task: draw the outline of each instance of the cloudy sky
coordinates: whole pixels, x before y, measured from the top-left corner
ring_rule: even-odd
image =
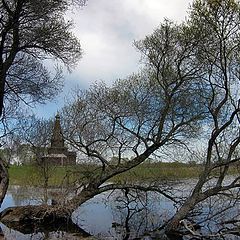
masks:
[[[77,85],[83,89],[88,88],[93,82],[100,81],[104,81],[110,84],[116,79],[125,77],[138,70],[140,56],[133,46],[133,41],[143,39],[146,35],[151,34],[154,29],[166,18],[180,22],[185,19],[191,0],[88,0],[87,5],[83,8],[70,13],[68,17],[73,19],[75,23],[74,33],[80,39],[83,51],[83,56],[79,63],[71,74],[65,73],[65,84],[64,91],[58,96],[56,100],[43,106],[38,106],[35,112],[42,117],[52,117],[63,105],[65,96],[69,94],[70,89]]]

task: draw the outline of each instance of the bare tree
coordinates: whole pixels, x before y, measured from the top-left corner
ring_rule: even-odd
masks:
[[[0,19],[0,118],[4,118],[10,114],[9,110],[15,113],[19,107],[19,102],[30,104],[38,102],[43,103],[47,100],[51,99],[58,93],[62,86],[62,70],[60,66],[55,67],[56,72],[52,74],[49,68],[44,65],[44,61],[49,59],[56,60],[62,63],[70,69],[81,56],[81,49],[79,41],[71,32],[72,22],[64,19],[65,12],[73,5],[77,4],[82,6],[85,2],[84,0],[65,0],[55,1],[49,0],[43,1],[27,0],[1,0],[0,5],[1,16]],[[2,191],[0,194],[0,202],[2,202],[8,185],[1,186]],[[7,172],[3,168],[2,172]]]
[[[229,0],[225,1],[210,1],[203,0],[199,1],[195,1],[192,7],[189,23],[191,27],[200,32],[195,36],[200,40],[196,47],[197,51],[197,59],[202,66],[203,75],[201,81],[209,91],[206,101],[209,116],[206,122],[204,131],[206,145],[203,163],[204,168],[196,185],[186,200],[168,224],[166,230],[170,232],[174,229],[178,228],[180,221],[188,217],[197,205],[219,196],[229,203],[230,207],[234,201],[237,205],[238,193],[238,189],[240,185],[239,179],[239,174],[228,179],[228,174],[229,170],[236,168],[236,164],[239,163],[239,145],[240,141],[239,122],[240,103],[239,94],[239,36],[240,31],[239,22],[240,5],[238,1]],[[217,212],[221,214],[224,210],[223,204],[221,210]]]
[[[168,234],[179,228],[184,219],[191,215],[198,206],[205,203],[210,199],[215,199],[219,195],[223,196],[228,195],[226,199],[229,203],[228,207],[223,207],[219,214],[229,207],[234,207],[238,200],[239,176],[228,179],[228,173],[239,161],[239,80],[239,15],[240,7],[238,1],[213,1],[201,0],[193,3],[189,20],[184,24],[177,26],[168,21],[163,24],[151,35],[135,44],[143,55],[145,69],[139,74],[134,75],[125,80],[119,80],[112,87],[108,87],[103,84],[97,85],[86,92],[79,92],[75,103],[66,109],[65,119],[68,126],[68,138],[71,144],[87,156],[96,159],[99,163],[99,169],[84,186],[82,191],[70,201],[74,206],[98,193],[115,188],[122,187],[116,184],[103,186],[101,185],[115,175],[131,169],[139,164],[152,154],[160,151],[166,147],[182,144],[187,146],[189,140],[197,135],[201,124],[201,138],[206,144],[203,163],[204,167],[196,184],[189,196],[180,205],[175,215],[167,224],[165,229]],[[118,161],[114,163],[110,161],[109,157],[117,157]],[[131,160],[126,160],[129,155]]]
[[[64,108],[62,114],[65,126],[65,135],[69,143],[83,154],[87,159],[93,159],[97,166],[94,172],[83,180],[79,181],[76,193],[63,208],[49,207],[48,212],[42,207],[36,207],[37,213],[42,212],[42,216],[68,216],[80,205],[97,194],[114,189],[137,188],[146,191],[157,191],[179,205],[177,212],[166,224],[165,231],[169,234],[179,229],[181,223],[189,230],[185,220],[191,216],[197,208],[220,195],[225,197],[227,205],[222,206],[222,211],[216,211],[207,217],[216,216],[239,201],[239,175],[227,179],[228,173],[239,161],[239,65],[239,18],[240,6],[238,1],[230,0],[224,1],[196,0],[192,6],[189,20],[179,26],[167,20],[152,34],[141,41],[134,43],[142,55],[144,66],[142,71],[123,80],[119,80],[109,87],[103,83],[96,84],[86,91],[77,90],[73,101]],[[203,169],[196,184],[191,192],[183,202],[177,202],[176,198],[165,189],[155,185],[149,186],[139,186],[127,183],[121,184],[110,184],[106,182],[116,175],[136,167],[153,154],[162,155],[162,150],[179,146],[188,148],[191,141],[197,139],[199,135],[205,146],[202,163]],[[239,219],[230,219],[228,223],[232,221],[235,225],[239,224]],[[194,237],[202,238],[201,234]]]
[[[137,48],[142,52],[145,65],[145,69],[138,74],[133,75],[124,80],[118,80],[110,88],[102,83],[94,85],[90,90],[83,92],[78,90],[74,102],[65,108],[63,117],[66,127],[65,135],[70,143],[84,155],[89,158],[95,159],[99,167],[89,180],[81,183],[82,191],[70,201],[74,209],[86,199],[100,192],[120,187],[116,185],[101,185],[114,176],[135,167],[143,162],[152,154],[160,151],[167,146],[184,146],[186,142],[197,134],[200,121],[204,118],[206,110],[200,91],[203,95],[201,86],[198,82],[202,73],[195,60],[193,62],[196,42],[186,26],[178,26],[166,20],[152,35],[141,41],[136,43]],[[114,157],[116,161],[111,161]]]
[[[175,201],[166,190],[155,186],[138,186],[130,184],[103,184],[114,176],[131,169],[142,163],[153,153],[161,154],[161,150],[167,146],[185,146],[187,141],[197,135],[201,121],[205,116],[206,109],[200,93],[202,93],[201,84],[198,83],[202,73],[195,60],[195,47],[197,42],[186,25],[179,26],[166,20],[155,32],[142,41],[136,42],[136,46],[142,53],[145,67],[142,71],[123,80],[118,80],[110,88],[104,84],[97,84],[87,91],[76,91],[75,98],[72,103],[65,107],[62,113],[65,127],[65,137],[71,145],[82,153],[85,158],[94,160],[96,168],[92,174],[85,178],[80,180],[76,187],[76,194],[62,207],[49,206],[47,210],[41,207],[36,207],[37,214],[43,213],[42,217],[58,217],[69,216],[78,206],[99,193],[113,189],[138,188],[148,191],[156,190],[173,201]],[[35,213],[30,213],[34,219]]]
[[[43,119],[39,119],[34,115],[24,119],[20,119],[18,122],[19,128],[14,134],[17,139],[21,138],[21,142],[26,143],[30,146],[32,154],[32,161],[30,164],[34,167],[38,177],[39,177],[39,184],[44,190],[44,202],[46,203],[48,199],[48,195],[49,179],[53,174],[56,167],[44,159],[47,153],[47,148],[50,143],[51,134],[53,127],[53,123],[52,119],[47,120]]]

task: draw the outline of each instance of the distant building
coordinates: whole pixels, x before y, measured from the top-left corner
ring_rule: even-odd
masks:
[[[72,152],[67,149],[64,145],[64,141],[62,132],[61,128],[60,119],[60,117],[58,113],[55,118],[54,126],[51,140],[51,144],[49,148],[47,150],[48,154],[44,157],[44,161],[46,161],[51,164],[56,165],[64,166],[67,165],[75,165],[76,163],[76,152]]]

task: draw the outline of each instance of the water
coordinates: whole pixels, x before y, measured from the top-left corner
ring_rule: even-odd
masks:
[[[155,193],[140,194],[132,193],[132,197],[126,197],[124,192],[119,190],[109,193],[105,193],[97,196],[85,203],[73,213],[73,221],[81,228],[95,237],[102,239],[131,239],[142,236],[148,232],[154,230],[162,224],[166,218],[168,218],[174,213],[174,206],[167,198]],[[11,206],[20,206],[32,204],[39,204],[42,202],[43,190],[34,188],[26,188],[18,186],[10,186],[6,197],[2,205],[1,210]],[[17,231],[12,230],[1,224],[5,239],[21,239],[25,240],[30,239],[36,240],[41,239],[83,239],[73,234],[61,232],[49,232],[41,233],[23,234]]]
[[[175,213],[176,209],[174,204],[167,198],[159,194],[151,192],[147,193],[133,192],[127,193],[119,190],[117,191],[104,193],[97,196],[85,203],[74,212],[72,217],[74,222],[82,229],[98,239],[121,240],[140,238],[146,236],[144,239],[151,239],[147,237],[149,233],[159,227]],[[206,234],[210,234],[222,227],[220,223],[230,218],[238,219],[240,215],[240,205],[239,201],[234,201],[222,196],[221,198],[213,198],[196,207],[196,209],[201,211],[201,215],[194,216],[194,220],[202,226],[202,233]],[[11,206],[20,206],[32,204],[41,204],[43,201],[44,191],[40,188],[34,188],[15,186],[10,186],[7,194],[0,210],[4,209]],[[83,238],[73,233],[61,231],[54,231],[34,232],[30,234],[25,234],[8,228],[1,223],[1,226],[5,239],[10,240],[15,239],[19,240],[68,239],[78,240]],[[180,198],[187,195],[195,184],[193,180],[173,185],[171,192]],[[60,189],[50,189],[49,195],[50,199],[52,194]],[[224,239],[240,239],[239,237],[228,236]],[[224,207],[227,210],[223,211]]]
[[[154,230],[162,224],[164,220],[168,219],[174,213],[174,206],[166,198],[154,193],[144,194],[140,196],[134,196],[130,199],[126,199],[121,192],[117,191],[109,197],[107,193],[97,196],[83,205],[73,213],[73,218],[81,228],[85,229],[89,233],[102,239],[124,239],[128,234],[130,239],[141,236],[150,231]]]

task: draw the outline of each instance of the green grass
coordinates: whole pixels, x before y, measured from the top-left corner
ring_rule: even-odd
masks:
[[[200,166],[191,166],[186,164],[178,163],[143,163],[137,167],[127,172],[120,174],[114,177],[109,181],[120,182],[136,182],[143,181],[166,180],[173,180],[197,177],[200,170]],[[97,166],[84,164],[70,167],[51,166],[49,172],[49,180],[48,182],[49,186],[59,186],[65,183],[73,182],[77,179],[88,179],[91,177],[92,173],[96,174],[96,170]],[[43,185],[44,181],[43,173],[38,166],[13,166],[15,165],[9,167],[10,184],[15,185],[24,185],[39,186]]]
[[[50,166],[48,170],[48,185],[51,186],[63,186],[61,185],[72,183],[77,180],[82,180],[85,178],[89,179],[93,172],[96,174],[96,166],[92,165],[84,164],[80,164],[75,166]],[[38,166],[31,165],[27,165],[21,166],[11,165],[8,170],[9,172],[9,176],[10,184],[15,185],[20,185],[39,186],[43,186],[44,182],[44,171]]]
[[[29,182],[32,174],[32,170],[33,170],[32,166],[18,166],[12,165],[14,166],[10,166],[9,170],[8,168],[9,174],[9,176],[10,184],[15,185],[23,185],[27,184],[28,180]]]
[[[40,186],[42,185],[44,181],[44,177],[43,173],[39,167],[30,165],[20,166],[14,166],[14,165],[9,167],[9,176],[10,184],[15,185],[23,185]],[[49,175],[49,184],[50,186],[54,186],[61,185],[61,184],[71,170],[71,173],[74,169],[76,172],[76,166],[75,168],[71,167],[58,167],[52,166],[51,168],[50,166],[48,177]]]
[[[173,180],[177,180],[181,179],[194,178],[198,177],[201,170],[201,167],[198,165],[193,166],[185,164],[175,162],[173,163],[144,163],[129,171],[116,176],[111,180],[119,182],[125,181],[127,182],[142,181],[146,181],[150,182],[152,181]]]
[[[202,166],[195,164],[186,164],[177,162],[169,163],[165,163],[160,162],[156,163],[145,163],[141,164],[135,168],[128,171],[124,173],[117,175],[108,181],[114,182],[118,182],[122,183],[126,182],[130,183],[137,182],[148,182],[170,180],[177,180],[193,178],[197,178],[202,170]],[[78,180],[80,184],[84,180],[90,181],[91,176],[99,173],[99,168],[95,165],[83,164],[69,167],[52,166],[49,170],[49,177],[48,186],[61,186],[65,184],[70,184]],[[14,185],[35,186],[43,186],[44,182],[44,178],[42,173],[37,166],[26,166],[10,166],[9,171],[10,180],[10,184]],[[229,174],[233,174],[233,175],[238,173],[238,169],[235,166],[229,169]],[[218,175],[218,172],[214,172],[213,175]]]

